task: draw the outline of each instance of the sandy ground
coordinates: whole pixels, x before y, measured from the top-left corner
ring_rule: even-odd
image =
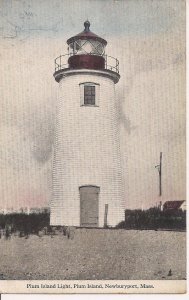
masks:
[[[186,258],[186,235],[184,232],[160,231],[115,230],[95,229],[76,229],[74,239],[69,239],[61,234],[52,237],[48,236],[39,237],[32,235],[27,239],[14,236],[9,240],[0,239],[0,279],[20,279],[24,280],[57,279],[81,279],[118,279],[122,280],[137,279],[141,280],[150,279],[185,279],[186,275],[185,256]],[[170,268],[172,272],[172,276],[168,276]]]

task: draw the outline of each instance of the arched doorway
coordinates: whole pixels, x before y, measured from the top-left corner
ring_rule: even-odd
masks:
[[[80,226],[83,227],[98,227],[99,223],[99,196],[100,188],[96,186],[89,185],[87,186],[82,186],[79,188],[80,194]]]

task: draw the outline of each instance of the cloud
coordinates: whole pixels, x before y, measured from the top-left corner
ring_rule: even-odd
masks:
[[[132,35],[145,36],[164,33],[168,31],[172,31],[176,28],[184,28],[185,16],[185,8],[184,1],[170,0],[133,0],[123,1],[105,0],[101,1],[93,0],[75,0],[74,4],[68,0],[40,1],[34,0],[29,2],[23,1],[3,1],[3,5],[1,11],[2,24],[0,26],[2,28],[1,33],[4,38],[12,38],[17,37],[22,38],[28,35],[38,35],[50,37],[64,35],[66,31],[71,35],[76,34],[82,30],[85,19],[89,18],[91,22],[91,30],[103,35],[105,32],[109,35],[128,36]],[[108,14],[108,18],[104,18],[105,14]]]

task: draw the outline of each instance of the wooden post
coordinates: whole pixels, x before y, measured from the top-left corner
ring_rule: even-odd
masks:
[[[160,152],[160,161],[159,165],[158,165],[154,167],[158,169],[159,177],[159,196],[163,195],[162,194],[162,152]]]
[[[159,196],[163,195],[162,194],[162,180],[161,182],[162,176],[162,152],[160,152],[160,160],[159,175]]]
[[[108,204],[105,204],[105,208],[104,217],[104,227],[106,228],[107,227],[107,223],[108,209]]]

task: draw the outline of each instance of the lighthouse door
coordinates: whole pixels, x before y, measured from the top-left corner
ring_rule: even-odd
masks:
[[[98,227],[98,210],[99,203],[98,205],[99,199],[99,194],[100,188],[95,186],[82,186],[84,187],[80,187],[80,223],[81,227]]]

